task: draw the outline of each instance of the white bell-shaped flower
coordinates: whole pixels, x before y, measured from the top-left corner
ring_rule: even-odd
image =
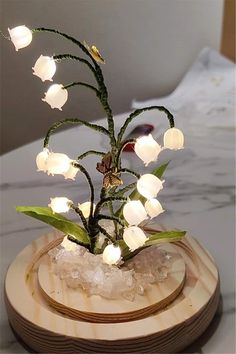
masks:
[[[84,217],[87,218],[88,218],[90,214],[91,202],[87,201],[89,202],[85,202],[81,204],[78,204],[78,208],[80,209],[83,214]],[[96,204],[93,204],[93,211],[95,210]]]
[[[64,173],[63,174],[65,178],[66,179],[70,179],[75,180],[75,178],[79,170],[79,168],[73,166],[71,162],[70,165],[69,170]]]
[[[61,108],[66,102],[68,98],[68,91],[62,87],[64,86],[60,84],[54,84],[50,86],[48,90],[45,94],[45,98],[42,99],[42,101],[44,101],[48,103],[53,109],[56,108],[60,110],[62,110]]]
[[[50,153],[47,159],[46,164],[48,175],[53,174],[51,175],[58,174],[63,174],[69,171],[71,163],[71,159],[65,154],[61,153]]]
[[[66,235],[63,239],[62,243],[60,245],[67,251],[72,252],[76,251],[77,248],[78,250],[78,245],[74,242],[70,241]]]
[[[32,39],[32,31],[24,25],[23,25],[10,29],[8,28],[11,40],[13,43],[15,47],[16,51],[17,51],[22,48],[26,47],[31,43]]]
[[[33,68],[33,75],[38,76],[42,81],[46,81],[47,80],[52,81],[52,77],[53,77],[56,71],[56,65],[54,60],[52,57],[40,55],[40,56],[37,60]]]
[[[123,237],[123,239],[131,251],[133,251],[144,245],[147,239],[146,235],[145,234],[142,229],[136,226],[130,226],[124,230]]]
[[[151,134],[147,135],[149,136],[144,136],[137,139],[134,148],[135,152],[140,159],[144,162],[145,166],[147,166],[150,162],[158,160],[157,159],[159,154],[162,150],[161,146],[154,140]]]
[[[153,198],[154,199],[147,200],[145,203],[145,208],[148,214],[151,218],[157,217],[160,214],[164,212],[164,211],[160,203],[157,199]]]
[[[123,209],[123,213],[124,217],[129,224],[130,225],[137,225],[141,223],[143,221],[148,218],[147,213],[141,201],[137,200],[131,200],[133,201],[128,201],[125,205]]]
[[[121,257],[121,250],[119,246],[116,246],[112,244],[110,244],[106,246],[103,252],[102,258],[103,256],[103,262],[108,264],[110,265],[117,264],[119,261]]]
[[[166,148],[174,150],[182,149],[184,146],[184,137],[183,132],[179,129],[173,127],[167,130],[164,135],[164,148]]]
[[[37,155],[36,160],[36,164],[39,172],[40,171],[46,172],[47,170],[47,161],[49,154],[49,150],[46,148],[44,148],[43,151],[42,151]]]
[[[152,174],[146,174],[141,176],[137,183],[137,189],[140,194],[146,198],[149,199],[155,198],[159,192],[163,187],[163,185],[164,181],[161,181],[159,178]]]
[[[54,198],[50,198],[51,203],[47,205],[53,210],[54,213],[64,213],[69,211],[70,207],[73,202],[67,198],[65,197],[56,197]]]

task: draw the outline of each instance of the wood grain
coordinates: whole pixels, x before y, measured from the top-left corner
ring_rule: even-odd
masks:
[[[64,353],[68,354],[83,353],[173,353],[181,350],[192,342],[204,332],[212,319],[218,306],[219,296],[219,278],[217,269],[212,258],[200,244],[190,237],[186,237],[185,241],[179,242],[172,246],[185,262],[186,270],[186,277],[183,289],[177,297],[165,307],[151,315],[147,314],[141,319],[124,322],[100,323],[79,319],[75,320],[71,314],[64,315],[49,303],[40,291],[38,271],[44,259],[45,250],[60,242],[58,233],[42,236],[26,247],[16,258],[8,269],[5,285],[5,299],[10,323],[14,329],[29,346],[38,352],[45,353]],[[96,312],[90,311],[94,316]]]
[[[165,307],[174,300],[183,288],[185,277],[185,263],[183,259],[176,250],[172,244],[166,244],[159,247],[173,256],[173,264],[170,270],[168,277],[164,282],[156,283],[149,287],[145,292],[145,296],[137,295],[135,301],[129,301],[125,299],[119,299],[109,300],[99,296],[87,296],[85,292],[81,289],[76,289],[68,288],[65,282],[55,275],[54,270],[54,266],[49,256],[45,255],[41,261],[38,270],[38,277],[40,292],[49,305],[55,309],[71,318],[79,320],[86,320],[90,322],[105,323],[111,323],[135,320],[146,317]]]
[[[235,36],[235,0],[224,0],[224,7],[223,24],[222,28],[221,49],[221,53],[227,57],[228,58],[235,62],[236,60]]]

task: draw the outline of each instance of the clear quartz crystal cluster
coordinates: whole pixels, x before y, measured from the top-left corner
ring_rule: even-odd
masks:
[[[115,266],[104,263],[102,255],[95,255],[89,252],[82,246],[73,243],[73,249],[65,248],[60,245],[48,252],[54,264],[54,273],[66,282],[67,286],[75,289],[82,288],[86,292],[88,296],[93,295],[99,295],[105,298],[112,299],[124,298],[130,301],[134,300],[137,294],[143,295],[146,289],[156,282],[160,282],[165,280],[172,265],[172,256],[157,246],[152,246],[142,251],[137,255],[120,267]]]

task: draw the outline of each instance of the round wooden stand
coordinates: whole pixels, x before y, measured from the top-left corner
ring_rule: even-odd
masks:
[[[71,289],[53,273],[53,266],[46,252],[61,242],[62,238],[59,233],[52,233],[34,241],[21,252],[9,267],[5,284],[5,300],[10,323],[13,328],[28,346],[40,353],[63,353],[67,354],[90,353],[173,353],[182,350],[202,334],[210,323],[217,309],[219,298],[219,279],[218,272],[213,260],[206,250],[190,236],[183,241],[172,244],[163,244],[162,247],[172,253],[174,261],[168,277],[164,282],[153,285],[143,296],[138,295],[133,302],[124,299],[118,300],[108,300],[98,296],[89,297],[82,291]]]

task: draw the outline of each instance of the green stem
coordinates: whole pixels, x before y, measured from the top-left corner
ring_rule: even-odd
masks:
[[[116,146],[115,130],[114,127],[114,123],[113,114],[108,102],[108,96],[106,93],[104,96],[104,91],[103,93],[104,88],[101,88],[100,91],[102,91],[101,94],[101,100],[104,110],[107,115],[108,127],[108,129],[110,133],[110,140],[111,146],[114,150]]]
[[[129,139],[125,141],[122,143],[121,144],[121,145],[118,151],[116,158],[116,165],[119,169],[120,167],[120,163],[121,155],[126,145],[130,144],[131,143],[135,143],[136,141],[136,139],[134,138],[130,139]]]
[[[77,157],[77,160],[80,160],[88,156],[89,155],[93,155],[91,154],[103,156],[107,153],[103,152],[102,152],[94,150],[90,150],[82,154]]]
[[[116,144],[116,142],[114,134],[114,124],[112,112],[107,100],[107,95],[105,98],[103,91],[103,90],[100,85],[100,83],[98,80],[98,84],[100,88],[100,90],[89,84],[81,82],[74,82],[63,87],[65,89],[78,85],[86,87],[94,91],[100,102],[104,110],[107,115],[108,119],[108,128],[110,140],[111,145],[114,151]]]
[[[140,174],[137,173],[131,170],[126,168],[123,168],[119,170],[118,169],[117,173],[128,173],[134,176],[139,179],[140,178]]]
[[[117,191],[114,195],[115,196],[121,196],[125,193],[129,191],[131,189],[135,188],[137,184],[135,181],[134,183],[132,183]]]
[[[59,61],[65,59],[69,59],[79,61],[87,65],[89,68],[93,73],[97,81],[96,71],[92,65],[85,59],[74,55],[68,54],[60,54],[58,55],[53,55],[53,58],[56,62],[57,60]]]
[[[100,132],[108,136],[109,136],[109,133],[107,129],[101,126],[94,124],[90,123],[86,121],[75,118],[69,118],[57,122],[52,125],[48,131],[44,140],[44,147],[48,147],[50,137],[53,132],[60,127],[65,124],[79,124],[84,125],[92,129]]]
[[[112,113],[108,105],[106,100],[104,100],[103,94],[101,88],[101,93],[98,89],[91,85],[83,82],[74,82],[62,87],[65,89],[78,85],[86,87],[94,91],[100,102],[105,112],[106,113],[112,117]],[[110,133],[109,134],[110,140],[112,147],[115,147],[116,141],[112,138],[114,138],[114,134]],[[112,128],[110,124],[108,127],[109,132],[110,132]],[[98,80],[98,84],[99,86],[99,82]],[[113,122],[113,117],[112,120]]]
[[[80,164],[76,162],[73,162],[72,165],[80,170],[85,176],[88,182],[90,189],[91,194],[90,201],[91,205],[90,206],[90,210],[89,221],[92,218],[94,205],[94,200],[95,196],[94,193],[94,189],[92,181],[90,176],[86,169]]]
[[[71,207],[80,217],[84,227],[88,233],[89,230],[88,227],[87,222],[82,212],[79,208],[74,205],[71,205]]]
[[[125,227],[125,225],[118,217],[112,216],[107,215],[99,214],[97,217],[98,220],[102,220],[102,219],[115,221],[116,222],[122,226],[123,227]]]
[[[100,200],[102,200],[106,197],[107,193],[107,189],[104,187],[102,187],[100,195]]]
[[[146,107],[135,110],[134,112],[130,114],[121,128],[117,138],[117,143],[120,144],[127,127],[132,120],[137,116],[146,111],[155,110],[163,111],[166,115],[169,121],[170,126],[171,128],[174,127],[174,118],[172,114],[163,106],[149,106],[151,107]]]
[[[92,251],[90,243],[89,245],[86,245],[78,240],[77,238],[73,238],[75,237],[68,234],[67,237],[69,240],[86,248],[86,250],[87,248],[89,252],[93,252]]]
[[[111,200],[108,204],[111,216],[112,218],[114,215],[114,211],[112,202]],[[117,224],[115,220],[113,218],[113,222],[115,230],[115,234],[117,234]]]
[[[0,33],[4,39],[6,39],[10,41],[11,39],[9,35],[8,36],[3,33],[1,29],[0,32]]]
[[[78,46],[86,55],[88,55],[95,65],[96,61],[95,61],[92,56],[84,45],[79,41],[73,37],[57,30],[48,28],[40,27],[38,28],[32,29],[32,33],[43,32],[49,32],[54,33],[63,37],[67,39]]]
[[[93,86],[89,84],[82,82],[74,82],[69,84],[68,84],[64,86],[63,85],[63,89],[65,89],[75,86],[83,86],[88,88],[95,92],[98,98],[99,97],[100,99],[100,94],[99,90],[98,90]]]
[[[112,236],[103,228],[99,225],[98,224],[98,228],[100,232],[114,244],[114,240]]]
[[[63,37],[67,39],[78,46],[85,54],[89,56],[95,67],[97,81],[99,85],[101,96],[101,101],[103,105],[105,111],[107,115],[108,124],[108,128],[110,135],[110,141],[113,148],[115,147],[116,143],[114,128],[114,121],[112,111],[110,106],[108,102],[108,94],[106,86],[104,82],[104,79],[102,71],[100,67],[90,53],[86,47],[79,41],[73,37],[57,30],[48,28],[40,27],[38,28],[32,29],[32,33],[45,32],[47,32],[54,33]]]
[[[97,205],[95,209],[94,216],[95,219],[98,215],[100,211],[103,206],[111,201],[119,201],[123,202],[127,201],[127,198],[125,197],[107,197],[105,198],[100,200]]]

